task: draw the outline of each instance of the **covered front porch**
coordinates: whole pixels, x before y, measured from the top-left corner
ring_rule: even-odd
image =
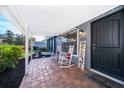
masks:
[[[88,70],[85,70],[83,71],[78,68],[77,65],[75,65],[69,68],[60,68],[58,64],[58,60],[54,60],[56,59],[53,57],[49,57],[47,58],[34,59],[30,62],[29,67],[28,74],[25,75],[21,83],[20,88],[95,88],[102,87],[100,88],[109,87],[119,87],[119,86],[115,84],[116,85],[109,84],[110,82],[107,84],[102,83],[100,82],[102,81],[98,79],[102,78],[98,76],[94,73]],[[106,82],[108,82],[107,79]],[[106,79],[102,79],[104,80]]]
[[[106,6],[102,7],[101,8],[97,6],[98,7],[91,6],[90,8],[82,6],[82,7],[58,7],[58,11],[56,11],[56,7],[50,7],[44,6],[46,7],[34,6],[30,7],[22,6],[24,7],[14,6],[1,6],[1,11],[2,9],[1,15],[6,16],[8,20],[14,24],[25,36],[25,48],[24,46],[25,52],[25,74],[22,81],[20,85],[20,88],[25,88],[29,87],[34,88],[34,87],[39,88],[82,88],[87,87],[85,88],[114,87],[123,87],[124,83],[120,78],[124,78],[122,65],[120,65],[120,59],[118,62],[119,56],[113,55],[114,53],[110,54],[113,56],[107,55],[109,56],[105,55],[110,53],[106,52],[103,57],[101,54],[99,57],[99,52],[95,50],[100,47],[104,47],[104,36],[106,36],[106,44],[108,44],[108,48],[110,47],[114,47],[119,46],[119,43],[114,42],[114,39],[111,38],[105,33],[102,32],[106,31],[104,25],[105,24],[101,24],[101,28],[98,27],[99,20],[103,19],[103,17],[107,23],[109,21],[106,21],[106,16],[110,16],[113,13],[115,13],[123,9],[124,9],[124,6],[120,6],[116,7],[116,6],[109,7],[107,8]],[[48,50],[44,52],[51,52],[50,56],[51,55],[55,55],[54,56],[42,58],[39,57],[35,59],[33,57],[34,52],[36,52],[33,48],[33,40],[32,40],[35,35],[43,37],[47,42],[47,48]],[[58,63],[60,58],[64,55],[68,54],[69,52],[71,56],[69,59],[70,59],[70,63],[74,64],[74,65],[68,68],[61,68]],[[89,15],[83,13],[80,16],[80,11],[86,10],[85,9],[85,7],[89,9],[89,13],[91,13],[90,11],[96,11],[97,7],[100,9],[104,10],[105,9],[106,11],[95,13],[93,18],[93,15],[82,23],[81,19],[83,15],[85,20],[86,18],[84,17]],[[116,36],[117,37],[119,36],[118,32],[119,26],[118,28],[119,23],[114,21],[114,23],[112,20],[116,20],[116,17],[109,20],[113,22],[113,23],[110,22],[110,29],[107,30],[114,31],[116,32],[115,34],[109,33],[112,37]],[[100,29],[103,28],[99,33],[100,34],[96,33],[92,35],[93,32],[97,31],[97,26],[99,30]],[[38,50],[36,54],[44,56],[42,51]],[[40,11],[48,11],[43,15],[38,15]],[[115,43],[115,46],[111,45],[112,46],[109,46],[109,44],[113,44],[108,40],[113,40],[111,41]],[[17,11],[23,16],[16,16],[16,11]],[[113,28],[111,24],[114,24],[118,29],[113,30],[114,26],[113,25]],[[71,19],[77,19],[78,18],[79,19],[78,23]],[[121,16],[120,15],[118,19],[123,21]],[[69,19],[68,24],[64,24],[62,23],[66,23],[67,19]],[[70,52],[70,46],[73,47],[71,53]],[[54,57],[57,53],[58,54],[58,58]],[[72,12],[72,17],[68,16]],[[36,16],[32,20],[32,15]],[[93,24],[97,21],[98,21],[98,23],[95,23],[95,27]],[[111,70],[106,70],[105,68],[109,68]],[[77,10],[78,11],[80,8],[79,15],[78,14]],[[53,14],[57,14],[56,18]],[[51,21],[47,21],[49,17]],[[117,42],[121,42],[119,38]],[[75,9],[75,12],[73,12],[73,8]],[[100,36],[99,38],[99,34],[103,37],[101,38]],[[103,51],[100,51],[100,53],[104,53]],[[113,59],[114,58],[117,60],[113,61]],[[54,10],[48,10],[52,8]],[[61,14],[62,10],[64,14]],[[14,16],[18,17],[16,18],[12,17]],[[98,38],[98,43],[96,39],[96,38]],[[98,46],[100,42],[101,46]],[[117,73],[119,75],[116,75],[116,71]],[[68,9],[68,11],[64,11]],[[123,11],[119,13],[123,13]],[[31,15],[29,18],[29,14]],[[52,14],[53,19],[51,17]],[[78,17],[76,18],[74,17],[76,16]],[[61,19],[60,21],[60,17],[62,17]],[[31,52],[30,54],[29,56],[29,52]],[[30,59],[29,61],[29,57],[30,55]],[[115,64],[113,63],[111,62],[115,62]],[[121,63],[123,64],[122,60]],[[51,15],[48,14],[50,13]],[[62,15],[65,14],[64,16]],[[50,16],[45,16],[48,15]],[[54,21],[57,20],[56,22]],[[67,29],[70,28],[69,30]],[[94,28],[96,29],[91,29]],[[67,58],[66,56],[64,57]]]

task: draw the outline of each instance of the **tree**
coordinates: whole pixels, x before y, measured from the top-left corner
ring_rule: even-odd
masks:
[[[36,42],[36,38],[32,37],[29,39],[29,45],[31,45],[31,41],[32,39],[32,43]]]
[[[3,41],[11,45],[14,43],[14,33],[12,31],[8,30],[7,30],[5,34],[5,39]]]
[[[15,40],[15,44],[18,45],[24,45],[25,43],[25,39],[24,35],[19,35],[17,36],[16,36]]]

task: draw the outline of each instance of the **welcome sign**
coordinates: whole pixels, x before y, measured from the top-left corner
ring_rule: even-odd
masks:
[[[81,40],[80,45],[79,58],[78,67],[82,69],[84,69],[85,61],[86,48],[86,41],[82,41]]]

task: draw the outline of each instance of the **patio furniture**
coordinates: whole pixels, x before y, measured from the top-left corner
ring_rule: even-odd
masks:
[[[49,52],[41,52],[42,57],[50,57],[52,54]]]
[[[33,54],[33,59],[38,58],[40,58],[40,54],[39,51],[35,51]]]
[[[61,56],[62,54],[60,56],[59,61],[61,69],[62,68],[67,68],[73,65],[71,65],[72,58],[74,47],[75,46],[69,46],[69,49],[68,54],[67,52],[65,56]]]
[[[55,59],[56,60],[58,60],[59,54],[58,50],[57,52],[51,54],[51,57]]]
[[[51,54],[51,57],[55,57],[56,56],[56,52],[54,53],[53,51]]]
[[[62,56],[62,52],[60,52],[59,55],[59,59],[58,63],[62,63],[61,62],[63,58],[64,54]]]

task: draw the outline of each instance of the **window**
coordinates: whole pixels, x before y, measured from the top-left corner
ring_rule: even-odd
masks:
[[[67,36],[69,35],[65,34],[67,35],[63,35],[62,38],[62,52],[68,52],[68,40]]]
[[[68,33],[63,35],[62,38],[62,52],[68,52],[69,48],[69,45],[74,45],[74,50],[73,54],[77,55],[77,32],[76,31],[74,32]]]

